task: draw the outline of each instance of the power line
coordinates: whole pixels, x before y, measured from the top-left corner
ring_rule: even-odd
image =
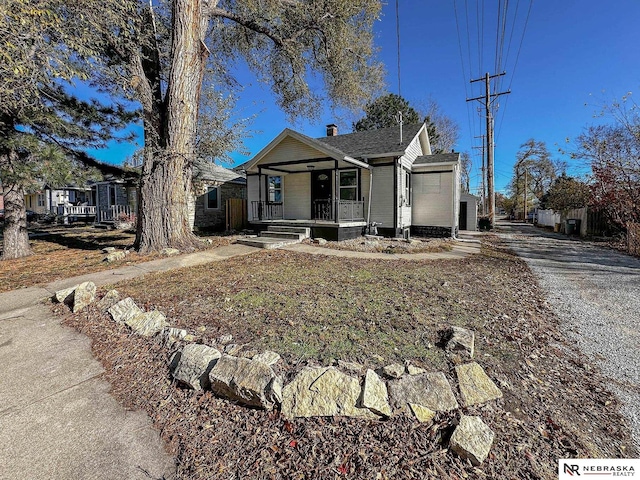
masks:
[[[399,12],[399,0],[396,0],[395,4],[396,10],[396,20],[397,42],[397,53],[398,87],[398,96],[401,96],[401,72],[400,49],[400,35]]]

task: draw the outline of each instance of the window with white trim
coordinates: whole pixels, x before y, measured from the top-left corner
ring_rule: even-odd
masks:
[[[339,173],[339,199],[342,200],[354,201],[358,200],[357,170],[341,170]]]
[[[409,206],[411,205],[411,173],[407,171],[404,171],[404,205]]]
[[[282,201],[282,176],[269,176],[267,181],[268,185],[268,202],[281,203]]]
[[[45,205],[45,195],[43,194],[37,194],[37,203],[39,207],[44,207]]]
[[[205,204],[207,209],[220,209],[220,188],[217,186],[207,186],[207,192],[205,196]]]

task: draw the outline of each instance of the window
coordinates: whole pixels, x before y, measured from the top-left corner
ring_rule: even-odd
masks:
[[[282,201],[282,176],[268,176],[268,202],[281,203]]]
[[[421,193],[426,194],[439,194],[441,191],[441,173],[434,173],[430,174],[421,175],[422,179],[422,184]]]
[[[355,201],[358,199],[357,184],[357,170],[344,170],[340,171],[339,178],[339,199],[342,200]]]
[[[108,185],[109,195],[109,204],[113,206],[117,204],[116,199],[116,186],[114,185]]]
[[[411,205],[411,176],[410,172],[406,171],[404,171],[404,205],[409,206]]]
[[[45,195],[43,194],[38,194],[37,197],[37,203],[39,207],[44,207],[45,205]]]
[[[208,187],[206,197],[206,209],[218,209],[220,204],[219,199],[220,189],[216,186],[214,187]]]
[[[74,203],[76,200],[76,192],[72,190],[68,192],[69,197],[69,201],[70,203]]]

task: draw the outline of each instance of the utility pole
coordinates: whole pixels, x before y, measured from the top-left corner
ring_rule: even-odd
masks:
[[[493,226],[495,219],[495,199],[494,176],[494,148],[493,121],[491,109],[491,100],[501,95],[512,93],[509,91],[490,94],[490,79],[502,76],[507,72],[491,75],[487,72],[484,77],[477,79],[470,80],[470,83],[481,81],[485,81],[485,95],[478,97],[465,100],[468,101],[484,101],[486,117],[487,153],[487,181],[489,216],[490,223]]]
[[[526,168],[525,167],[524,177],[524,181],[523,202],[523,206],[524,204],[523,211],[524,215],[523,218],[525,223],[527,223],[528,219],[527,214],[528,207],[527,202],[528,204],[527,194],[528,172]]]
[[[485,215],[487,210],[486,205],[486,186],[485,181],[486,177],[485,160],[485,135],[481,135],[473,137],[482,139],[482,147],[471,147],[477,149],[481,149],[482,153],[481,180],[482,193],[481,194],[482,214]]]

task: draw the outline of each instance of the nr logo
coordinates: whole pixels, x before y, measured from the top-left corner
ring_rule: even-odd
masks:
[[[579,467],[579,465],[572,465],[564,463],[564,473],[573,476],[575,475],[580,476]]]

